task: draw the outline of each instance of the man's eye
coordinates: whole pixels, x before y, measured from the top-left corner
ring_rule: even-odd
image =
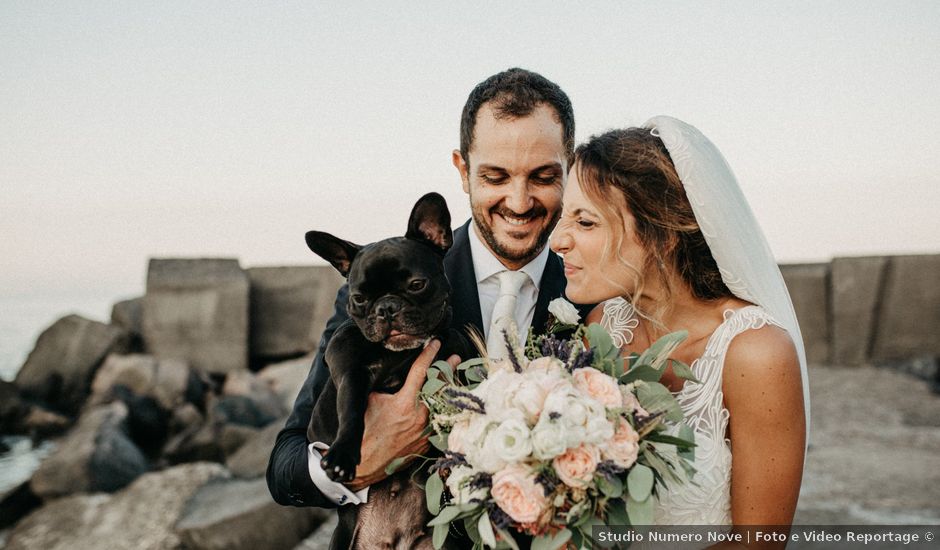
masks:
[[[553,185],[558,181],[558,176],[553,175],[549,176],[542,176],[534,178],[536,183],[543,185]]]
[[[363,305],[366,301],[366,300],[365,296],[359,293],[355,293],[351,295],[351,299],[355,305]]]
[[[427,280],[423,279],[415,279],[410,282],[408,286],[408,290],[412,292],[419,292],[425,289],[427,285]]]
[[[481,175],[481,179],[488,184],[492,184],[494,185],[504,183],[507,179],[503,176],[497,176]]]

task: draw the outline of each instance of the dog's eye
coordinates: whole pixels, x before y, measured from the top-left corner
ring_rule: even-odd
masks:
[[[419,292],[425,289],[427,285],[427,279],[415,279],[410,282],[408,286],[408,290],[412,292]]]
[[[355,305],[363,305],[366,301],[366,300],[365,296],[359,293],[355,293],[351,295],[351,299]]]

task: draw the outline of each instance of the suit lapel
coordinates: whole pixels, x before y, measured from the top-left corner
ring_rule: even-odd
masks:
[[[474,327],[483,335],[483,325],[478,293],[468,234],[469,221],[454,232],[454,244],[445,256],[444,263],[445,272],[452,288],[453,321],[452,326],[459,329],[469,325]]]
[[[535,334],[541,334],[545,333],[548,317],[548,312],[547,308],[550,301],[563,296],[566,284],[562,259],[550,250],[542,278],[539,291],[532,323],[532,327]]]

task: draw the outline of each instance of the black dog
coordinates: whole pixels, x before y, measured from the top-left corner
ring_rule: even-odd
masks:
[[[468,340],[451,326],[450,286],[443,269],[443,258],[453,241],[449,212],[443,197],[436,193],[430,193],[418,200],[411,213],[406,236],[387,239],[362,247],[321,232],[311,231],[306,234],[306,241],[311,250],[330,262],[348,280],[349,298],[347,309],[351,319],[336,330],[325,352],[325,361],[329,368],[330,379],[317,400],[308,429],[308,440],[325,442],[331,446],[320,464],[331,479],[342,482],[352,480],[359,462],[368,394],[374,391],[393,393],[401,388],[411,365],[431,338],[439,338],[442,343],[439,358],[457,354],[464,358],[476,354]],[[367,531],[387,532],[390,536],[407,537],[406,530],[420,536],[427,518],[422,497],[417,500],[419,510],[385,510],[387,517],[370,526]],[[372,487],[367,506],[414,486],[407,477],[397,475]],[[366,526],[356,525],[356,507],[346,506],[340,509],[340,529],[366,530]],[[381,511],[364,508],[362,515],[371,518]],[[350,534],[348,540],[357,546],[355,534]],[[365,542],[365,548],[379,541]]]

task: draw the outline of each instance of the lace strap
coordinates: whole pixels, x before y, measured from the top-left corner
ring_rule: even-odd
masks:
[[[633,341],[634,335],[633,330],[638,327],[639,321],[636,317],[633,305],[628,301],[620,296],[609,300],[603,303],[603,315],[600,324],[610,335],[614,343],[618,348],[622,348]]]

